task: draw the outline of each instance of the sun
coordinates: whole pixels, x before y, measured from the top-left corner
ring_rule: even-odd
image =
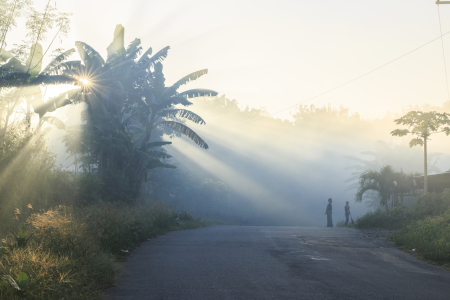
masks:
[[[80,80],[84,85],[88,85],[89,83],[90,82],[86,79],[85,78],[81,78]]]

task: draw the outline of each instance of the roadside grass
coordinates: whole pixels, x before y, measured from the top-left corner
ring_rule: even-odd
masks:
[[[380,210],[368,213],[356,221],[356,228],[361,229],[400,229],[400,230],[385,237],[395,245],[406,252],[410,253],[416,257],[436,265],[442,266],[450,270],[450,190],[446,189],[441,193],[430,193],[422,196],[413,210],[409,211],[405,208],[399,207],[392,209],[389,215]]]
[[[370,211],[361,217],[358,218],[355,223],[355,228],[362,229],[397,229],[401,228],[404,224],[408,222],[410,216],[406,208],[401,207],[397,207],[392,209],[389,215],[385,212],[379,209],[374,211]]]
[[[450,268],[450,210],[441,216],[428,217],[405,226],[399,231],[387,237],[388,240],[392,241],[395,245],[419,258],[426,260],[434,264],[445,266],[446,268]]]
[[[207,226],[199,219],[195,219],[187,213],[176,213],[168,206],[158,203],[150,203],[133,206],[122,204],[99,202],[90,206],[74,210],[66,206],[58,206],[46,211],[25,213],[16,210],[15,219],[16,224],[15,237],[11,234],[2,241],[5,247],[0,248],[0,274],[2,282],[0,286],[0,299],[23,299],[25,294],[27,299],[102,299],[102,290],[112,285],[114,280],[121,270],[120,262],[140,243],[156,236],[172,230],[191,229]],[[9,275],[15,282],[7,280]]]

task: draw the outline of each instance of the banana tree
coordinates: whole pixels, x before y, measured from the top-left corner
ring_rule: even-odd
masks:
[[[25,64],[16,58],[8,51],[3,51],[0,55],[0,88],[11,87],[37,87],[41,85],[66,84],[78,84],[80,80],[67,74],[63,74],[63,70],[72,68],[70,63],[64,63],[68,56],[69,56],[75,52],[75,50],[71,49],[59,55],[48,65],[41,71],[43,58],[42,47],[38,42],[31,47],[29,57]]]
[[[5,126],[0,134],[3,136],[9,122],[9,117],[25,102],[25,117],[28,128],[31,128],[31,115],[33,110],[39,117],[39,122],[36,130],[39,132],[44,122],[49,122],[55,125],[60,129],[64,129],[64,124],[55,117],[45,117],[44,115],[61,107],[71,103],[66,97],[55,97],[50,99],[46,102],[43,101],[43,97],[40,86],[43,84],[79,83],[79,79],[75,77],[62,74],[64,70],[71,69],[77,65],[76,62],[66,62],[67,58],[75,52],[75,49],[69,49],[55,58],[42,70],[42,61],[43,57],[41,44],[37,43],[30,48],[30,55],[24,64],[13,56],[10,52],[3,51],[0,56],[0,89],[11,95],[8,99],[8,109],[6,112]]]
[[[179,93],[177,91],[180,86],[198,78],[203,75],[207,74],[207,70],[201,70],[190,74],[179,80],[170,87],[166,87],[164,84],[165,79],[162,70],[162,64],[158,63],[155,67],[153,74],[152,90],[146,90],[145,97],[136,105],[131,107],[128,118],[134,117],[139,123],[126,126],[134,139],[135,148],[145,150],[153,145],[151,141],[152,133],[155,128],[164,126],[179,132],[185,135],[191,139],[199,146],[205,149],[209,149],[207,143],[197,134],[187,126],[177,121],[179,118],[189,120],[197,124],[205,124],[205,121],[198,115],[193,112],[186,109],[174,108],[175,105],[189,106],[193,104],[187,99],[200,96],[216,96],[217,92],[205,89],[194,89]]]

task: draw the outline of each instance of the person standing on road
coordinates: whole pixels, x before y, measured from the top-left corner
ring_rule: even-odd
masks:
[[[346,206],[344,208],[346,221],[345,222],[345,226],[347,226],[349,221],[350,210],[349,201],[346,201]]]
[[[329,197],[328,202],[329,202],[326,208],[326,212],[325,213],[327,216],[327,227],[333,227],[332,216],[332,199],[330,198]]]

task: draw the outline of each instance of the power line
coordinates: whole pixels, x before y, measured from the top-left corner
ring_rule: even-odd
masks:
[[[440,7],[439,3],[437,6],[438,10],[439,23],[441,38],[442,49],[443,55],[444,68],[445,72],[446,83],[447,89],[448,99],[450,102],[450,93],[448,79],[446,64],[445,53],[444,48],[444,44],[442,36],[442,28],[441,23],[440,12],[439,5]]]
[[[439,39],[442,39],[442,37],[450,33],[450,31],[447,32],[443,34],[442,34],[438,37],[406,53],[386,63],[376,68],[357,77],[337,86],[322,93],[295,104],[291,106],[270,114],[267,116],[271,116],[287,110],[319,97],[326,94],[331,92],[341,87],[353,82],[374,72],[410,54],[426,46]],[[448,85],[448,80],[447,83]]]

